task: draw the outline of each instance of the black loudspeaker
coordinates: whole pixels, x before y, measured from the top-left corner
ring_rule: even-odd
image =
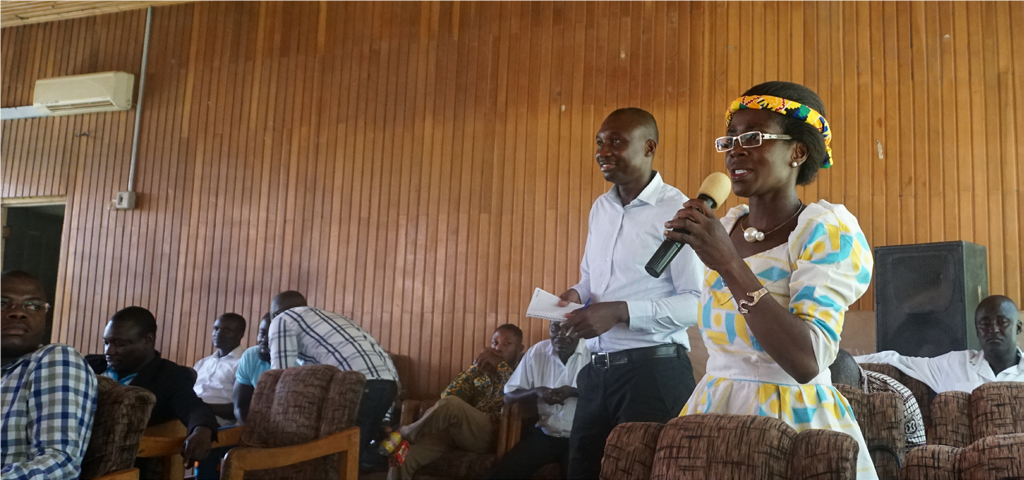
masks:
[[[953,351],[980,348],[974,324],[974,313],[981,300],[988,296],[987,254],[985,247],[967,242],[958,241],[937,243],[878,247],[874,249],[875,268],[876,344],[878,351],[894,350],[904,356],[933,357]]]

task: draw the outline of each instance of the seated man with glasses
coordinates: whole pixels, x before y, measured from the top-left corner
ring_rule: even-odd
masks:
[[[97,379],[83,357],[70,346],[59,344],[49,344],[45,336],[47,305],[45,290],[39,281],[25,271],[10,271],[0,274],[0,289],[2,293],[2,388],[0,392],[2,408],[2,479],[77,479],[81,471],[81,464],[92,433],[93,418],[97,402]]]
[[[948,391],[959,391],[970,392],[984,383],[999,381],[1024,382],[1024,355],[1017,345],[1017,337],[1024,328],[1017,305],[1007,296],[993,295],[982,300],[976,309],[975,322],[977,335],[982,347],[982,352],[970,350],[956,351],[932,358],[902,356],[892,350],[854,357],[858,363],[885,363],[895,367],[907,375],[926,384],[937,393]]]

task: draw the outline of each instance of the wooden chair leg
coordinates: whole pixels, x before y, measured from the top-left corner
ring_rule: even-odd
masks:
[[[359,461],[360,451],[358,446],[349,450],[343,451],[336,454],[337,468],[339,480],[358,480],[359,474]]]

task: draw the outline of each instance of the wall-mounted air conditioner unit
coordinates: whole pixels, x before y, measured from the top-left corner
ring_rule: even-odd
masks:
[[[41,111],[53,116],[97,112],[127,110],[132,107],[132,99],[134,79],[133,74],[122,72],[105,72],[44,79],[37,80],[34,93],[33,106]]]

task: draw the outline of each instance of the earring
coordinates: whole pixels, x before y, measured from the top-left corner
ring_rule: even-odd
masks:
[[[794,160],[791,164],[791,167],[795,167],[794,168],[799,166],[799,163],[795,161]]]

